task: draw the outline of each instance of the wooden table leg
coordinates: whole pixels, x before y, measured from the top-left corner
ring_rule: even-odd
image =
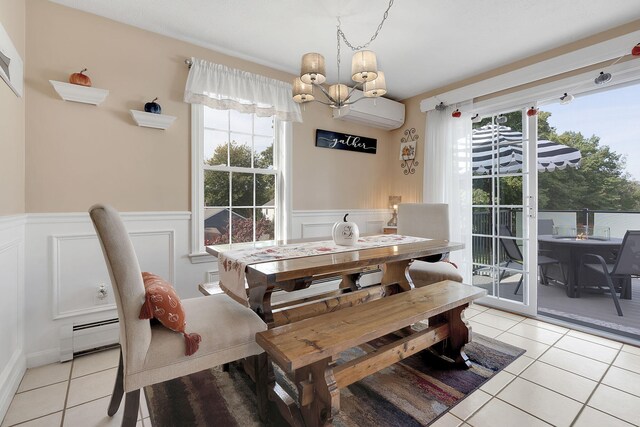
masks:
[[[299,393],[299,402],[302,416],[306,427],[310,427],[323,426],[331,423],[334,415],[340,410],[340,393],[334,377],[331,358],[327,358],[306,367],[296,370],[295,375],[295,381],[297,385]]]
[[[274,322],[271,304],[271,295],[273,291],[273,286],[268,283],[259,281],[259,278],[253,277],[250,269],[247,273],[246,277],[249,284],[249,302],[250,308],[260,316],[268,325]]]
[[[381,282],[382,285],[398,284],[403,290],[407,291],[415,288],[415,287],[408,273],[409,267],[413,260],[409,259],[410,260],[404,260],[387,263],[382,266],[383,274]]]

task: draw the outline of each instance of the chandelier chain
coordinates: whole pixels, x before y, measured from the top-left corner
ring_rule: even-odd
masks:
[[[345,33],[341,29],[340,19],[338,16],[338,39],[341,37],[344,41],[346,45],[352,49],[352,51],[355,51],[363,49],[369,46],[377,37],[383,26],[385,22],[388,17],[389,11],[393,4],[395,0],[390,0],[388,6],[383,15],[383,17],[375,32],[372,36],[368,42],[362,45],[354,47],[347,39]]]

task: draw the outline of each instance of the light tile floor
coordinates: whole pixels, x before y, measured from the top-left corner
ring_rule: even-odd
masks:
[[[595,427],[640,426],[640,348],[498,310],[473,305],[464,313],[474,331],[526,349],[526,353],[510,365],[432,425],[436,427],[566,426],[579,427]],[[49,365],[28,370],[24,377],[1,426],[43,427],[56,426],[80,427],[105,426],[120,426],[123,407],[111,420],[106,414],[118,362],[118,350],[110,350],[77,358],[71,362]],[[151,427],[146,401],[142,396],[137,427]]]

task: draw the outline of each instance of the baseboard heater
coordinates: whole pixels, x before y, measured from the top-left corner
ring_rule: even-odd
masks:
[[[61,327],[60,361],[67,361],[76,356],[101,348],[117,345],[119,341],[119,322],[118,318],[112,318],[99,321],[77,324],[70,323]]]

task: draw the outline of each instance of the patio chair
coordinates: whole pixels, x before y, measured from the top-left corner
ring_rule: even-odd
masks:
[[[511,239],[513,236],[511,232],[505,224],[499,226],[500,243],[506,255],[506,263],[504,267],[522,270],[523,260],[522,254],[515,240]],[[549,265],[558,264],[559,266],[562,277],[564,278],[564,274],[561,263],[557,259],[539,254],[538,257],[538,267],[542,284],[547,285],[549,284],[547,279],[546,272]],[[522,274],[513,294],[517,294],[522,284],[524,276]],[[506,272],[504,269],[500,276],[501,280]]]
[[[628,230],[625,235],[618,255],[614,264],[608,264],[602,256],[595,254],[585,254],[581,257],[580,268],[581,279],[583,274],[594,274],[604,279],[606,286],[596,285],[598,289],[610,292],[619,317],[623,315],[618,299],[617,293],[625,293],[623,286],[627,286],[631,283],[629,279],[633,276],[640,276],[640,230]],[[618,285],[614,282],[622,283],[622,285]],[[589,261],[597,261],[594,263],[589,263]]]
[[[553,219],[538,219],[538,235],[552,235],[553,233],[554,222]]]

